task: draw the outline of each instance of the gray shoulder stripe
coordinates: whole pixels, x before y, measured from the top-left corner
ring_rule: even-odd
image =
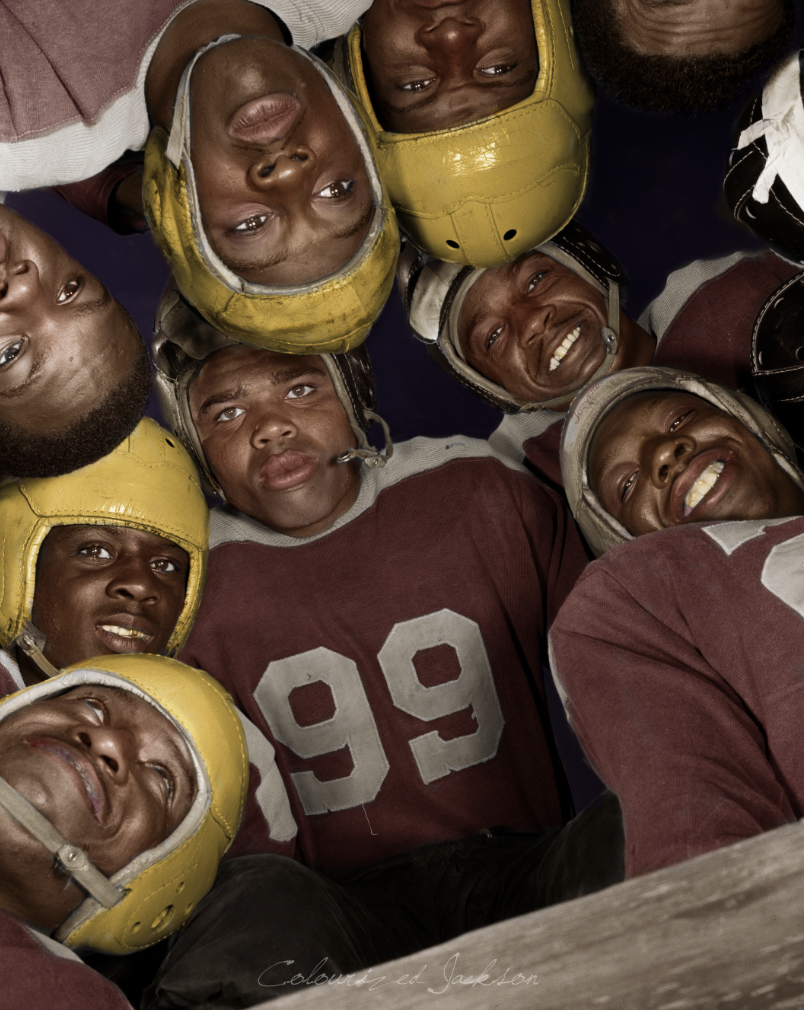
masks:
[[[517,458],[499,450],[488,441],[458,435],[441,439],[419,437],[395,445],[393,458],[382,468],[361,467],[361,485],[355,504],[325,531],[308,538],[298,538],[279,533],[227,505],[215,508],[211,511],[210,550],[229,542],[251,542],[273,547],[299,547],[331,534],[355,519],[374,504],[381,492],[406,479],[453,462],[480,459],[496,459],[509,469],[530,475],[522,462],[524,455],[520,446]]]

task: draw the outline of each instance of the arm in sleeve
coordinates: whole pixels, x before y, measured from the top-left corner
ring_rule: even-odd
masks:
[[[117,233],[122,235],[146,232],[148,228],[141,205],[141,200],[118,200],[118,193],[133,190],[136,195],[137,179],[141,179],[142,166],[141,156],[125,156],[91,178],[74,183],[54,187],[54,191],[73,206],[111,228]]]
[[[12,916],[0,911],[0,956],[3,966],[2,991],[2,1006],[10,1008],[47,1008],[51,1010],[133,1010],[120,989],[76,958],[58,956],[43,947],[26,927]]]
[[[626,876],[639,875],[693,857],[795,820],[791,803],[768,758],[764,733],[733,689],[706,663],[697,645],[642,606],[618,581],[596,565],[579,583],[557,617],[550,634],[551,666],[570,721],[596,771],[620,799],[626,826]]]

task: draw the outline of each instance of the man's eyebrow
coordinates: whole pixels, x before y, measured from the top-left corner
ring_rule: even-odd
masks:
[[[309,366],[291,367],[276,370],[271,375],[271,379],[274,385],[280,385],[311,374],[326,377],[326,373],[320,368],[314,365]]]
[[[343,229],[330,232],[330,237],[334,239],[342,239],[351,237],[366,227],[374,215],[375,209],[373,201],[369,201],[368,205],[366,210],[354,224],[344,227]]]
[[[251,387],[240,384],[237,388],[223,391],[212,395],[203,401],[199,409],[199,416],[204,416],[212,406],[239,397]]]
[[[104,308],[112,302],[112,296],[106,287],[102,285],[102,293],[96,298],[90,301],[81,303],[74,308],[74,315],[81,317],[91,315]]]

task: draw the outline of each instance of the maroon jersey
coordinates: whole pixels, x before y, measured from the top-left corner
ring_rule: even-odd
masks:
[[[639,319],[639,324],[657,339],[657,347],[652,364],[687,369],[733,389],[744,388],[751,392],[750,357],[753,326],[759,311],[769,296],[785,281],[801,270],[800,265],[792,264],[771,253],[760,254],[740,252],[714,260],[699,260],[671,274],[661,295],[651,303]],[[559,459],[559,447],[565,414],[545,410],[506,416],[489,441],[510,453],[517,442],[536,473],[553,487],[562,487]]]
[[[364,468],[356,504],[326,532],[303,540],[279,534],[229,508],[213,511],[209,576],[198,619],[181,658],[220,679],[253,724],[248,744],[253,763],[283,780],[298,833],[296,853],[312,867],[335,873],[358,868],[415,846],[465,836],[496,824],[535,831],[562,824],[567,812],[562,774],[554,754],[540,678],[547,626],[586,562],[579,539],[561,501],[516,464],[497,457],[486,442],[457,437],[443,441],[419,438],[395,447],[394,457],[383,470]],[[254,726],[270,751],[265,761],[255,756]],[[292,823],[275,789],[273,817]],[[252,850],[277,851],[265,836]]]
[[[2,966],[2,991],[0,1003],[7,1010],[110,1010],[131,1010],[131,1006],[117,987],[86,965],[68,948],[28,928],[15,918],[0,910],[0,962]]]
[[[18,665],[9,653],[4,650],[0,650],[0,698],[16,692],[25,687]]]
[[[676,527],[638,538],[608,553],[589,567],[557,617],[550,634],[553,670],[570,719],[593,766],[620,798],[624,813],[627,875],[641,874],[709,851],[802,817],[804,805],[804,517]]]

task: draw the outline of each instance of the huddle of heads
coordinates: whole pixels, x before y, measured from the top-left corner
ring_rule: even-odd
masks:
[[[8,655],[16,652],[27,688],[0,701],[0,825],[4,851],[0,907],[72,945],[122,955],[148,946],[179,928],[211,885],[220,859],[235,836],[244,809],[249,763],[240,721],[229,696],[213,679],[170,658],[185,640],[199,604],[207,553],[208,513],[194,467],[184,450],[153,421],[143,420],[132,435],[105,458],[72,474],[5,483],[0,490],[2,593],[0,597],[0,642]]]
[[[174,661],[200,603],[207,549],[208,513],[195,468],[238,509],[280,532],[304,537],[323,529],[355,499],[358,461],[382,467],[393,451],[373,449],[366,436],[377,417],[371,366],[362,344],[397,278],[412,328],[443,368],[505,412],[568,409],[561,460],[570,505],[596,553],[645,532],[697,519],[770,517],[804,511],[804,485],[788,435],[754,402],[690,375],[649,368],[654,340],[620,309],[624,274],[615,259],[572,218],[586,186],[593,96],[578,56],[568,0],[465,0],[440,6],[376,0],[358,25],[334,44],[328,66],[275,31],[236,31],[200,45],[183,67],[168,123],[154,128],[144,153],[143,204],[153,234],[174,273],[157,318],[157,387],[174,436],[142,417],[152,385],[149,357],[130,317],[101,284],[40,231],[0,205],[0,476],[17,478],[0,484],[0,646],[16,656],[27,689],[0,702],[0,816],[4,852],[0,907],[72,944],[122,954],[150,945],[182,925],[210,883],[243,813],[248,769],[242,730],[229,696],[209,678]],[[618,98],[662,111],[716,107],[783,48],[790,34],[791,7],[782,0],[742,0],[725,11],[717,0],[666,5],[637,0],[577,0],[572,12],[586,66]],[[282,454],[261,451],[282,438]]]

